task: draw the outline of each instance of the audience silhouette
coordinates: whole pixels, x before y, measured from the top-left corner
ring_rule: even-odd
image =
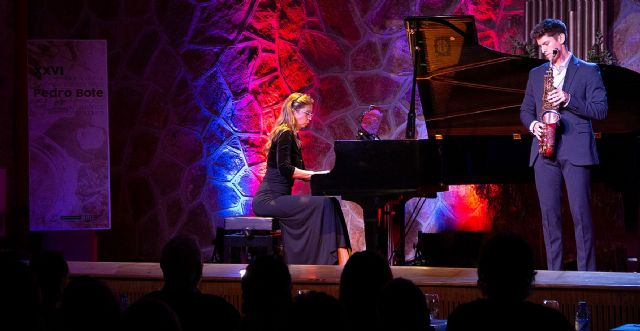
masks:
[[[239,324],[240,316],[237,310],[223,298],[215,295],[201,293],[198,286],[201,279],[203,266],[200,248],[195,237],[188,235],[178,235],[169,241],[162,249],[160,265],[163,273],[164,285],[162,289],[148,294],[143,298],[149,300],[159,300],[164,302],[177,314],[183,331],[204,330],[236,330]]]
[[[378,317],[376,313],[378,307],[380,295],[383,288],[393,277],[391,270],[386,260],[376,252],[370,251],[361,251],[352,255],[345,265],[340,278],[339,296],[339,300],[345,312],[347,320],[347,330],[373,330],[379,327]]]
[[[114,294],[106,284],[100,280],[89,276],[80,276],[71,279],[65,289],[63,294],[61,306],[64,328],[70,331],[93,330],[100,331],[113,330],[115,323],[119,316],[119,306]]]
[[[382,330],[427,331],[431,330],[429,310],[423,293],[414,283],[409,280],[402,278],[395,278],[385,286],[382,291],[379,308],[380,324]]]
[[[43,251],[33,257],[30,263],[30,267],[38,283],[41,292],[43,317],[46,329],[50,331],[62,330],[62,318],[60,309],[63,291],[68,281],[69,271],[69,267],[62,253],[58,251]]]
[[[271,256],[261,256],[253,261],[247,266],[245,274],[242,278],[241,282],[242,292],[242,309],[244,316],[242,326],[242,330],[289,330],[289,320],[292,302],[292,281],[287,265],[278,258]]]
[[[292,279],[287,265],[275,256],[261,256],[249,264],[241,281],[243,319],[234,307],[221,297],[201,293],[198,287],[202,277],[203,266],[200,248],[194,236],[178,235],[163,247],[160,264],[164,280],[163,289],[148,294],[120,314],[118,303],[113,293],[103,281],[87,276],[76,276],[64,286],[69,276],[69,267],[60,252],[46,251],[36,255],[28,266],[10,252],[0,252],[0,323],[1,330],[66,330],[138,330],[147,329],[173,331],[216,330],[270,331],[275,330],[384,330],[431,331],[429,312],[424,295],[414,283],[406,279],[393,277],[391,269],[383,257],[371,250],[354,253],[344,267],[340,279],[339,300],[323,292],[305,292],[292,299]],[[497,234],[486,243],[480,255],[477,284],[484,298],[459,305],[448,317],[447,330],[573,330],[572,326],[559,311],[527,301],[536,275],[531,247],[521,238],[513,234]]]
[[[166,331],[181,331],[182,329],[178,317],[172,309],[167,304],[162,301],[153,299],[142,299],[135,302],[123,312],[120,321],[118,330],[125,331],[138,331],[143,330]],[[215,325],[211,329],[216,330]]]
[[[4,251],[0,253],[0,330],[5,330],[9,331],[16,330],[44,330],[44,323],[40,309],[41,301],[39,288],[35,278],[30,269],[26,264],[19,260],[14,252]]]
[[[334,330],[337,331],[345,331],[345,317],[339,302],[336,298],[327,294],[322,292],[311,291],[295,296],[292,310],[291,329],[299,330],[318,331]]]
[[[535,278],[534,261],[530,246],[520,237],[514,234],[498,234],[488,241],[482,250],[477,271],[478,275],[478,285],[484,298],[460,305],[448,316],[447,331],[472,330],[573,330],[572,326],[560,312],[542,305],[526,301]]]

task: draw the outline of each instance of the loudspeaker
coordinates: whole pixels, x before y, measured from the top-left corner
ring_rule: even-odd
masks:
[[[478,261],[479,253],[484,237],[484,232],[456,231],[448,231],[437,233],[418,233],[418,242],[416,248],[416,263],[427,266],[450,267],[476,267]]]
[[[222,263],[248,263],[260,256],[265,255],[271,255],[282,256],[282,247],[281,234],[276,220],[269,217],[229,217],[224,219],[224,228],[218,231],[218,236],[222,233],[222,240],[217,240],[216,249],[218,252],[222,252]]]

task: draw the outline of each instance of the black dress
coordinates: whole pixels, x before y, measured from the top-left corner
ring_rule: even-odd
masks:
[[[293,176],[294,168],[305,169],[300,148],[296,144],[294,134],[290,129],[281,132],[272,144],[268,153],[266,174],[253,200],[253,210],[256,215],[261,216],[274,217],[279,220],[281,229],[286,261],[290,264],[327,264],[331,265],[337,263],[337,247],[350,247],[346,225],[339,203],[334,197],[291,195],[294,181]]]

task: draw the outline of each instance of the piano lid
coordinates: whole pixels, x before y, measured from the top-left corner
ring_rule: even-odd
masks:
[[[508,135],[527,132],[520,122],[519,113],[525,90],[529,71],[547,61],[493,51],[479,44],[474,16],[438,16],[436,17],[405,17],[405,25],[413,58],[414,52],[419,49],[417,80],[423,112],[430,135],[438,134],[451,135]],[[621,133],[637,131],[640,126],[640,112],[637,101],[630,99],[634,94],[629,87],[640,85],[640,74],[621,67],[601,65],[603,79],[608,91],[609,109],[608,120],[593,123],[596,131]]]

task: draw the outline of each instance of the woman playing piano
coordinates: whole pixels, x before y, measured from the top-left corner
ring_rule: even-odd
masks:
[[[333,197],[292,195],[292,187],[295,179],[309,181],[314,172],[305,169],[301,151],[301,142],[298,137],[298,131],[308,125],[311,121],[314,101],[310,95],[301,93],[293,93],[285,100],[281,112],[269,137],[266,148],[268,152],[266,174],[253,200],[253,210],[256,215],[278,218],[281,227],[286,261],[290,264],[344,264],[349,256],[350,245],[345,221],[338,201]]]

